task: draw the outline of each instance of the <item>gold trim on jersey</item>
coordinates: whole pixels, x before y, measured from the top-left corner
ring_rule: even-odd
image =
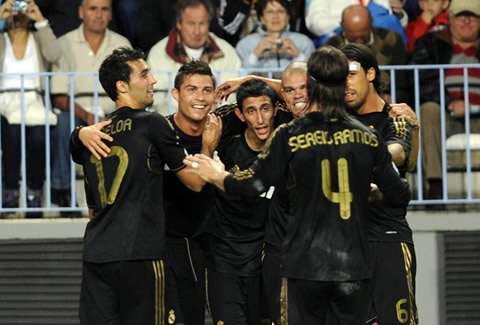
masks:
[[[404,118],[398,117],[392,117],[396,131],[397,136],[401,137],[403,139],[407,139],[407,135],[408,131],[407,122]]]
[[[156,260],[152,261],[154,273],[155,281],[155,325],[165,325],[165,273],[163,260]]]
[[[242,180],[249,179],[253,177],[255,173],[253,169],[249,168],[245,170],[239,170],[234,172],[232,177],[237,180]]]
[[[406,277],[408,287],[409,301],[409,312],[408,325],[416,325],[417,314],[417,310],[415,302],[415,298],[413,285],[412,264],[412,256],[407,244],[404,242],[400,243],[404,258],[405,265]]]
[[[282,277],[281,282],[280,303],[280,321],[281,325],[288,325],[288,280],[286,277]]]

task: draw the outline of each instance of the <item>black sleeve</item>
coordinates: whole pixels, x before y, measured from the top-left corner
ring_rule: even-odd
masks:
[[[403,148],[406,156],[404,162],[403,166],[396,166],[401,168],[407,166],[410,154],[411,149],[412,135],[412,127],[410,123],[403,118],[393,117],[394,118],[389,117],[388,122],[385,127],[385,134],[382,134],[382,137],[385,141],[387,145],[394,143],[400,144]]]
[[[375,157],[376,165],[374,171],[374,180],[382,193],[384,201],[394,207],[402,207],[407,206],[411,196],[408,183],[400,178],[398,174],[393,168],[391,155],[388,151],[386,146],[381,137],[378,137],[379,142],[379,146],[373,149],[375,152]]]
[[[268,140],[264,150],[247,170],[241,170],[227,176],[224,182],[225,191],[230,194],[255,197],[259,195],[267,190],[269,186],[278,182],[286,172],[291,156],[291,151],[288,145],[288,132],[285,123],[276,129],[270,140]]]

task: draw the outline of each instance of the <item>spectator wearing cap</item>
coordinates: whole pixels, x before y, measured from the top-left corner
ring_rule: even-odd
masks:
[[[465,133],[465,115],[469,113],[470,121],[470,131],[480,130],[480,88],[473,86],[480,84],[480,68],[468,68],[468,94],[464,95],[464,72],[462,68],[450,68],[445,70],[445,107],[440,107],[440,84],[439,73],[438,69],[426,70],[420,70],[420,104],[422,139],[422,156],[425,174],[428,183],[427,192],[427,198],[432,199],[442,198],[442,168],[441,109],[445,110],[446,137],[460,133]],[[480,1],[464,0],[452,0],[449,10],[449,27],[441,31],[427,34],[417,40],[411,59],[411,64],[471,64],[480,62],[480,53],[479,49],[480,39]],[[468,105],[464,98],[468,97]]]

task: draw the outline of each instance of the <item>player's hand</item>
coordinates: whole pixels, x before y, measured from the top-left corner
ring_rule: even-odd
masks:
[[[204,126],[202,137],[202,153],[209,155],[212,155],[215,149],[219,143],[222,131],[222,119],[214,114],[210,112],[207,117],[207,120]]]
[[[370,184],[371,186],[370,193],[368,199],[369,202],[381,201],[383,199],[383,195],[376,184],[372,183]]]
[[[420,124],[417,116],[413,109],[408,105],[404,103],[400,103],[398,104],[390,104],[390,108],[389,115],[392,117],[398,117],[403,118],[409,122],[412,126],[414,128],[418,129],[420,126]]]
[[[190,171],[200,176],[204,181],[215,184],[223,184],[223,180],[226,176],[228,174],[225,170],[225,166],[224,165],[218,156],[213,159],[203,154],[197,154],[193,156],[187,156],[183,161],[186,165],[190,167]]]
[[[227,100],[229,95],[234,92],[239,88],[242,83],[252,78],[253,76],[248,75],[242,77],[236,78],[223,82],[216,88],[215,95],[215,99],[216,103],[222,103],[222,102]]]
[[[84,127],[79,130],[79,138],[83,145],[99,160],[103,157],[107,157],[111,150],[107,144],[102,141],[105,140],[111,142],[113,141],[113,138],[109,135],[101,131],[104,127],[112,123],[111,119],[88,126]]]

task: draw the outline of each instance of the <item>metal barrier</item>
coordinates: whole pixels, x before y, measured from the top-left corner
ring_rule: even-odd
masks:
[[[50,96],[50,80],[53,75],[65,75],[69,77],[70,130],[74,130],[75,124],[74,108],[75,98],[75,76],[86,75],[91,77],[94,91],[92,95],[95,105],[95,118],[98,122],[98,102],[100,85],[99,85],[97,72],[66,72],[50,73],[34,74],[0,74],[0,78],[4,76],[19,76],[21,83],[20,92],[22,100],[19,108],[22,113],[21,136],[21,166],[20,189],[20,208],[3,208],[3,173],[7,173],[0,159],[0,166],[2,173],[0,177],[0,213],[9,213],[42,212],[55,215],[61,212],[76,211],[87,212],[83,202],[78,208],[77,189],[83,190],[82,181],[77,179],[75,164],[71,162],[70,184],[72,201],[70,207],[55,207],[51,201],[51,147],[50,143],[51,135],[51,127],[48,123],[48,114],[53,114]],[[43,206],[39,208],[27,208],[26,156],[25,104],[24,99],[25,92],[24,83],[25,76],[40,76],[45,82],[45,88],[42,92],[46,109],[46,115],[45,136],[46,140],[45,153],[46,160],[45,181],[43,196]],[[468,113],[465,117],[466,133],[466,160],[465,169],[461,171],[465,177],[464,195],[459,197],[458,193],[454,195],[449,194],[449,189],[453,182],[449,178],[452,173],[458,174],[458,170],[449,170],[447,163],[447,149],[443,146],[442,157],[443,199],[439,200],[424,200],[423,181],[423,173],[421,161],[421,145],[416,170],[409,178],[413,195],[410,204],[415,205],[445,204],[450,205],[457,204],[472,205],[480,203],[480,194],[474,192],[480,192],[479,188],[474,188],[472,179],[477,170],[472,167],[472,153],[470,139],[470,118]],[[419,71],[423,69],[440,69],[440,104],[443,108],[445,104],[445,95],[444,90],[445,80],[444,69],[449,68],[464,68],[464,88],[468,90],[468,68],[480,68],[480,64],[467,64],[465,65],[381,66],[382,70],[389,72],[392,103],[396,98],[396,92],[395,73],[400,70],[408,70],[413,71],[414,93],[414,109],[419,113],[420,105],[420,96]],[[246,75],[254,72],[269,77],[282,73],[280,69],[242,69],[237,71],[239,76]],[[174,76],[177,71],[153,71],[154,75],[161,74],[166,74],[171,86],[166,91],[170,95]],[[441,117],[442,142],[446,143],[445,128],[445,111],[442,110]],[[168,112],[172,113],[174,108],[172,96],[168,96]],[[231,74],[232,70],[226,71],[215,71],[219,85],[222,80],[222,73],[227,72]],[[469,105],[469,99],[465,95],[465,104]]]

